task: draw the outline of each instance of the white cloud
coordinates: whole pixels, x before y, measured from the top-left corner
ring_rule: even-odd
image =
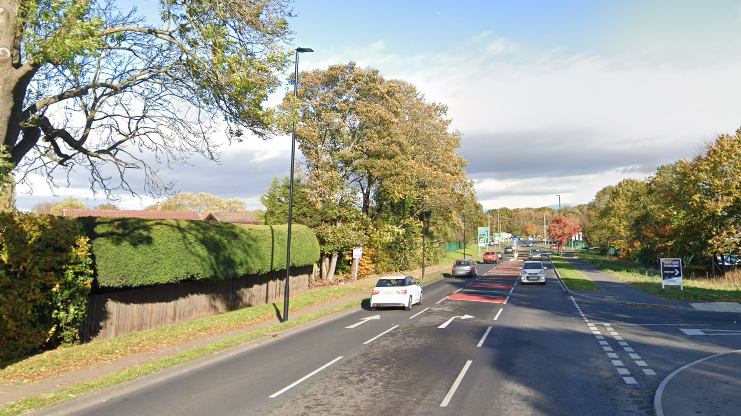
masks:
[[[494,42],[488,44],[487,48],[487,52],[495,54],[499,54],[505,51],[506,47],[504,39],[498,39]]]
[[[378,52],[383,51],[385,48],[385,42],[382,40],[380,40],[370,45],[369,46],[368,48],[373,51]]]

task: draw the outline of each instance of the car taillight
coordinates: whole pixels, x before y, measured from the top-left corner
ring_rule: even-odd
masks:
[[[404,295],[407,294],[407,290],[397,290],[397,293],[400,294]]]
[[[468,270],[472,270],[472,268],[474,267],[470,266],[469,265]]]
[[[372,295],[376,295],[380,293],[381,292],[377,290],[373,290],[372,293]]]

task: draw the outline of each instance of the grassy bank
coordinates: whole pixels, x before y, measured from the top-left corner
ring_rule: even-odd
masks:
[[[671,286],[661,289],[661,278],[659,270],[646,268],[636,263],[613,258],[586,251],[575,252],[575,256],[602,271],[610,274],[653,295],[667,299],[671,299],[704,302],[741,302],[741,271],[728,272],[725,276],[717,278],[683,278],[683,291],[677,286]]]
[[[602,290],[598,285],[594,283],[567,261],[560,257],[551,255],[550,258],[556,268],[561,279],[569,290]]]

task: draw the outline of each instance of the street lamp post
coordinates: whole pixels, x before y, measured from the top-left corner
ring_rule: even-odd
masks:
[[[561,207],[561,196],[559,195],[555,195],[557,196],[559,201],[558,208],[559,213],[560,213]]]
[[[289,300],[290,290],[290,260],[291,242],[292,220],[293,187],[294,179],[295,150],[296,134],[296,122],[294,118],[293,122],[292,135],[291,162],[290,167],[289,194],[288,219],[287,234],[286,272],[284,292],[284,301],[283,322],[288,321]],[[294,85],[294,97],[297,97],[298,76],[299,58],[299,53],[308,52],[313,52],[312,48],[302,48],[300,47],[295,49],[295,62]]]

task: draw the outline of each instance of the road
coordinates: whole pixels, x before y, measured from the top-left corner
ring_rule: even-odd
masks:
[[[383,415],[392,414],[423,415],[596,415],[653,414],[652,400],[661,380],[682,364],[731,348],[740,348],[741,336],[696,336],[699,330],[733,330],[732,315],[625,306],[574,297],[564,292],[552,269],[548,269],[546,286],[522,286],[515,280],[522,262],[508,260],[499,265],[478,265],[480,278],[445,278],[424,286],[424,303],[409,310],[370,310],[365,304],[354,311],[232,351],[77,400],[38,414],[111,415]]]

